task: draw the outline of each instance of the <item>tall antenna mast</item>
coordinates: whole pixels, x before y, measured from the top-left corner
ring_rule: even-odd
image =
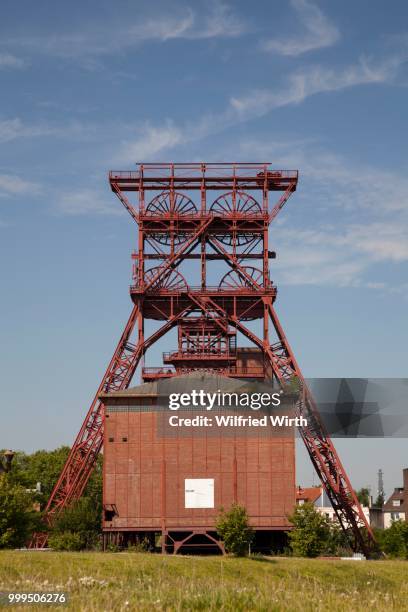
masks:
[[[381,497],[384,503],[385,497],[384,485],[383,478],[383,472],[381,468],[378,471],[378,489],[377,494],[378,492],[378,498],[380,498]]]

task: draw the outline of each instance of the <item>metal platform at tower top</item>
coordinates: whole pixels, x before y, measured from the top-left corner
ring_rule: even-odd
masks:
[[[142,189],[149,190],[162,189],[171,185],[175,187],[185,187],[187,184],[189,189],[201,190],[204,186],[207,190],[219,189],[234,184],[241,189],[250,190],[264,188],[270,191],[280,191],[298,180],[298,170],[277,170],[272,168],[270,162],[254,163],[235,163],[176,163],[172,164],[160,163],[139,164],[137,171],[110,171],[109,180],[119,185],[124,191],[138,191]]]

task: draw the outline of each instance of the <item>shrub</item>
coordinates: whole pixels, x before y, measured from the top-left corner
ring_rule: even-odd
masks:
[[[81,536],[81,534],[68,531],[64,532],[51,534],[48,540],[49,546],[53,549],[57,551],[78,551],[82,550],[85,546],[85,542]]]
[[[133,544],[128,545],[127,549],[127,552],[134,552],[138,553],[149,552],[151,548],[151,546],[150,542],[148,538],[143,538],[143,539]]]
[[[312,503],[307,502],[300,506],[297,506],[292,515],[288,517],[293,526],[293,530],[289,531],[289,539],[294,555],[305,557],[316,557],[330,547],[332,536],[332,524],[328,518],[317,511]]]
[[[362,506],[369,506],[370,502],[370,491],[369,487],[362,487],[362,488],[355,492],[358,500]]]
[[[58,517],[52,529],[52,536],[64,535],[63,542],[64,538],[68,538],[67,534],[78,536],[75,540],[74,546],[81,544],[80,548],[96,548],[99,539],[100,525],[100,515],[99,510],[92,502],[89,498],[82,498],[73,505],[65,509]],[[55,541],[58,546],[59,540],[57,537]],[[50,546],[51,546],[51,538],[49,538]],[[78,550],[78,548],[74,548],[71,550]],[[66,550],[64,548],[59,550]]]
[[[383,551],[392,558],[408,559],[408,523],[401,520],[393,522],[389,528],[376,533]]]
[[[224,543],[226,551],[236,556],[244,556],[248,553],[250,545],[254,537],[254,532],[249,523],[249,519],[245,508],[237,504],[233,504],[228,512],[221,508],[216,524],[216,528],[219,535],[222,539]]]
[[[344,532],[339,523],[335,520],[332,521],[328,520],[329,534],[324,543],[324,546],[320,554],[336,555],[341,556],[350,556],[353,552],[351,548],[348,535]]]

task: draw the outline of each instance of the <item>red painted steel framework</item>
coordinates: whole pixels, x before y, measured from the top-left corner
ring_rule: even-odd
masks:
[[[264,378],[269,370],[281,386],[296,376],[303,390],[297,409],[299,415],[306,417],[308,425],[299,429],[313,464],[326,490],[342,528],[350,536],[353,548],[369,554],[375,547],[374,537],[332,442],[326,432],[315,405],[277,316],[274,306],[277,291],[269,277],[269,262],[276,254],[269,250],[269,226],[297,187],[298,171],[274,170],[268,164],[192,164],[141,164],[136,171],[110,172],[109,179],[111,188],[138,225],[138,249],[133,255],[133,281],[130,292],[134,306],[121,338],[46,507],[46,520],[50,525],[62,509],[81,496],[102,446],[104,421],[100,393],[127,388],[147,349],[171,329],[178,327],[178,350],[163,355],[164,366],[157,368],[142,368],[142,376],[145,381],[181,374],[195,369],[211,371],[242,378]],[[236,331],[247,337],[259,350],[259,365],[247,367],[242,364],[236,344]],[[209,277],[214,260],[228,265],[228,270],[215,284]],[[146,338],[143,324],[147,318],[162,321],[162,326]],[[262,320],[262,333],[258,336],[244,323],[255,320]],[[47,534],[37,534],[32,546],[43,546],[46,542]],[[282,194],[274,205],[269,203],[271,191]],[[200,282],[193,285],[185,279],[193,274]],[[220,266],[215,265],[216,277]]]

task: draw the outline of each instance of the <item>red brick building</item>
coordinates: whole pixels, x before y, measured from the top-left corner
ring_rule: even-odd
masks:
[[[264,550],[284,545],[284,531],[290,528],[287,518],[295,504],[295,450],[293,433],[283,437],[267,436],[262,432],[253,432],[249,435],[225,435],[200,429],[189,432],[176,430],[169,435],[162,435],[161,422],[170,415],[159,408],[157,398],[157,382],[151,382],[120,392],[101,395],[105,408],[103,526],[105,543],[113,542],[125,545],[146,538],[153,548],[161,535],[161,547],[164,552],[184,551],[196,547],[210,550],[220,547],[214,525],[221,506],[228,509],[234,501],[245,506],[256,533],[255,549]]]

